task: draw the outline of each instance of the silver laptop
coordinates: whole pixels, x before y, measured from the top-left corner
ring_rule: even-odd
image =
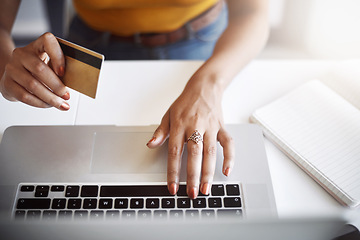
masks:
[[[236,161],[230,177],[222,176],[222,147],[218,147],[216,169],[213,186],[208,196],[200,195],[195,201],[187,198],[185,189],[186,179],[186,150],[183,155],[180,179],[182,184],[177,195],[172,197],[166,190],[166,177],[167,145],[157,149],[148,149],[145,144],[152,136],[155,126],[120,127],[116,126],[21,126],[8,128],[5,132],[0,147],[0,211],[2,222],[13,227],[6,228],[8,232],[15,234],[17,228],[31,221],[36,226],[53,223],[59,226],[72,222],[79,222],[79,226],[94,226],[94,229],[107,229],[114,234],[120,229],[124,231],[140,224],[145,229],[156,229],[159,225],[154,220],[166,221],[174,219],[190,228],[194,226],[188,222],[201,220],[217,229],[220,223],[214,224],[214,221],[231,221],[229,226],[239,219],[269,219],[277,215],[273,189],[264,146],[262,132],[256,125],[246,124],[242,125],[228,125],[227,129],[235,140]],[[174,224],[169,223],[168,229],[176,228]],[[124,223],[125,225],[114,227],[118,223]],[[18,223],[15,228],[11,223]]]

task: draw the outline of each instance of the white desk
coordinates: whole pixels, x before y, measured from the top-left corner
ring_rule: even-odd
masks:
[[[71,110],[67,112],[61,112],[54,109],[36,109],[20,103],[10,103],[0,97],[0,135],[9,125],[89,125],[93,124],[122,125],[141,125],[158,124],[171,103],[177,98],[189,78],[203,62],[197,61],[106,61],[101,74],[97,98],[94,100],[71,90]],[[289,60],[291,61],[256,60],[251,63],[239,74],[226,91],[223,101],[223,107],[225,123],[248,123],[248,118],[255,109],[277,98],[305,82],[315,78],[324,79],[336,69],[349,72],[351,66],[360,64],[352,62]],[[278,210],[279,216],[291,216],[301,214],[322,212],[335,210],[342,208],[336,201],[266,139],[265,144],[268,157]]]

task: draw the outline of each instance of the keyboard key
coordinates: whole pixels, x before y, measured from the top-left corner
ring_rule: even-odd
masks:
[[[177,193],[177,196],[183,196],[187,197],[188,196],[187,194],[186,185],[179,185],[179,189]],[[203,194],[202,194],[199,190],[198,195],[199,196],[207,196]]]
[[[121,218],[125,220],[131,220],[135,219],[136,213],[134,210],[124,210],[123,212],[122,210]]]
[[[81,207],[82,199],[70,199],[68,200],[68,204],[67,208],[70,209],[80,209]]]
[[[149,210],[139,210],[138,213],[138,219],[143,220],[151,219],[151,211]]]
[[[141,185],[137,186],[101,186],[100,195],[102,197],[151,197],[172,196],[169,192],[166,185]]]
[[[70,210],[61,210],[60,212],[59,210],[58,219],[61,220],[70,220],[72,217],[73,212]]]
[[[158,219],[156,220],[163,219],[163,220],[167,219],[167,211],[165,210],[155,210],[154,213],[154,219]]]
[[[144,199],[138,198],[133,198],[135,199],[131,199],[130,202],[130,208],[134,209],[143,208],[144,204]]]
[[[65,196],[68,197],[78,197],[79,195],[79,191],[80,187],[78,186],[67,186]]]
[[[128,208],[128,199],[115,199],[115,208],[120,209],[124,209]]]
[[[36,186],[36,191],[49,191],[49,186],[47,185],[40,185]]]
[[[64,198],[62,199],[53,199],[52,205],[52,209],[65,209],[66,205],[66,199]]]
[[[90,219],[93,220],[103,220],[104,218],[104,212],[100,210],[92,210],[90,213]]]
[[[111,199],[100,199],[99,202],[99,208],[102,209],[111,209],[112,207],[113,200]]]
[[[120,211],[118,210],[108,210],[106,213],[106,219],[113,220],[118,219],[120,215]]]
[[[183,211],[181,210],[170,210],[170,218],[173,219],[183,219]]]
[[[88,185],[86,186],[82,186],[81,191],[81,197],[97,197],[98,195],[98,191],[99,187],[95,185],[90,186]]]
[[[23,192],[33,192],[35,188],[33,185],[25,185],[21,186],[21,187],[20,191]]]
[[[240,189],[238,184],[228,184],[227,186],[226,184],[226,189],[227,195],[232,196],[239,196],[240,194]]]
[[[49,199],[40,198],[36,199],[35,198],[33,199],[19,199],[17,205],[17,209],[49,209],[50,207],[51,200]]]
[[[15,219],[18,220],[23,220],[25,219],[26,211],[22,210],[19,210],[15,211]]]
[[[223,196],[225,195],[224,188],[224,187],[221,183],[220,185],[214,184],[216,185],[212,185],[211,192],[213,196]]]
[[[224,200],[224,206],[227,207],[241,207],[241,202],[240,197],[225,197]]]
[[[154,198],[149,198],[147,199],[146,200],[146,208],[151,208],[149,209],[158,208],[160,207],[159,200],[160,199]]]
[[[206,199],[204,198],[199,198],[191,200],[193,201],[193,207],[196,208],[205,208],[206,206]]]
[[[35,197],[47,197],[49,192],[49,186],[37,186],[35,192]]]
[[[242,217],[242,210],[240,209],[219,209],[217,212],[217,216],[220,217]]]
[[[86,209],[95,209],[97,206],[97,199],[84,199],[83,204],[83,208]]]
[[[178,198],[177,201],[177,207],[180,208],[190,208],[190,199],[188,198]]]
[[[41,211],[37,210],[30,210],[32,211],[28,211],[26,217],[27,220],[40,220],[41,215]]]
[[[218,208],[222,207],[221,198],[209,198],[208,201],[209,207],[212,208]]]
[[[197,210],[186,210],[185,213],[187,219],[198,219],[199,217],[199,211]]]
[[[175,199],[173,198],[163,198],[162,201],[161,205],[163,209],[164,208],[175,208]]]
[[[54,185],[51,187],[51,191],[54,192],[63,192],[65,188],[63,185]]]
[[[177,196],[187,196],[186,185],[179,185],[179,190],[178,188]]]
[[[43,210],[42,220],[48,221],[55,220],[56,218],[57,212],[53,210],[45,210],[44,212]]]
[[[213,210],[202,210],[201,213],[202,218],[209,219],[215,218],[215,211]]]
[[[74,212],[74,219],[77,220],[87,220],[88,218],[88,211],[80,210],[78,210]]]

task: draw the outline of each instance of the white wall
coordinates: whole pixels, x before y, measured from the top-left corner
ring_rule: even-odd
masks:
[[[336,58],[345,58],[360,57],[360,0],[313,0],[313,1],[306,33],[305,44],[308,50],[312,52],[317,56]]]
[[[272,27],[271,34],[268,45],[264,52],[271,51],[270,57],[275,57],[279,54],[288,55],[293,53],[294,56],[314,58],[360,58],[360,0],[285,0],[282,7],[283,11],[280,23]],[[277,0],[270,0],[271,7],[276,8]]]

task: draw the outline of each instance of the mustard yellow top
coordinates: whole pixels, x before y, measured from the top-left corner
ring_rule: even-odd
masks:
[[[201,14],[215,4],[219,0],[73,0],[74,6],[79,16],[92,28],[101,31],[107,31],[117,35],[128,36],[138,32],[145,33],[156,33],[172,31],[180,27],[190,20]]]

